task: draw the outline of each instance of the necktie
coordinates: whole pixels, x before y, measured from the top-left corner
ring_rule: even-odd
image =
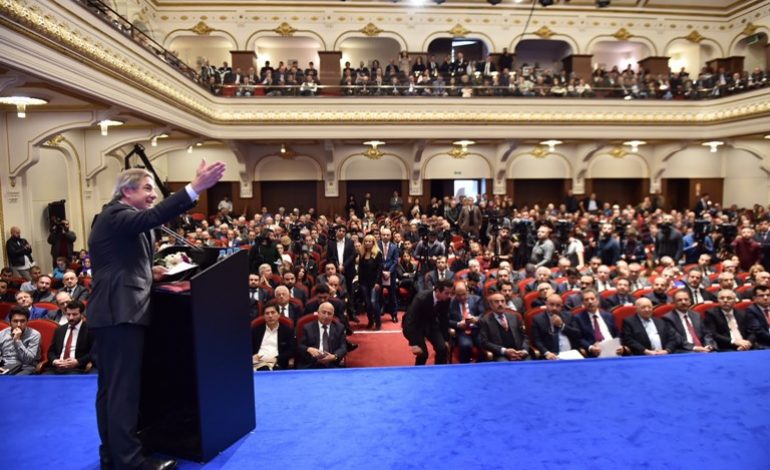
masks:
[[[509,327],[507,320],[504,314],[498,314],[496,315],[498,323],[502,326],[505,331],[508,331]]]
[[[329,342],[328,325],[324,325],[323,328],[322,340],[322,344],[323,352],[329,352]]]
[[[693,344],[698,347],[699,347],[703,346],[697,335],[688,314],[684,314],[686,325],[686,326],[692,338]]]
[[[444,272],[442,271],[443,272],[439,272],[439,280],[443,280],[444,278]]]
[[[385,243],[384,248],[384,259],[387,259],[387,257],[389,249],[389,243]]]
[[[693,292],[693,302],[694,304],[698,304],[702,303],[702,297],[700,293],[700,289],[694,289]]]
[[[281,315],[285,317],[288,317],[287,310],[287,306],[282,306],[281,309]]]
[[[739,341],[743,340],[742,334],[741,334],[733,311],[725,313],[728,322],[728,326],[730,330],[731,338],[732,341]]]
[[[767,307],[763,309],[768,325],[770,325],[770,308]]]
[[[463,320],[467,320],[469,316],[468,308],[468,304],[466,302],[462,302],[462,316]],[[467,334],[471,334],[471,330],[470,326],[467,322],[466,324],[465,333]]]
[[[598,315],[594,314],[592,315],[595,341],[600,342],[604,340],[604,337],[601,331],[598,321]]]
[[[75,326],[71,325],[69,328],[68,337],[66,342],[64,351],[63,358],[66,359],[70,358],[72,342],[74,335]]]

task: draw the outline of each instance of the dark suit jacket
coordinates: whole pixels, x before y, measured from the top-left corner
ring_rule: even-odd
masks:
[[[665,299],[657,297],[654,292],[652,292],[644,296],[646,298],[650,300],[653,304],[653,306],[657,306],[665,304],[672,303],[672,299],[670,295],[666,295]]]
[[[747,315],[748,315],[749,327],[754,334],[758,343],[762,346],[766,347],[770,347],[770,326],[764,313],[760,307],[755,304],[753,304],[745,310]]]
[[[736,348],[731,341],[730,330],[726,319],[720,308],[718,307],[707,311],[704,320],[706,330],[714,339],[719,351],[735,350]],[[734,309],[733,312],[740,332],[744,339],[748,340],[754,343],[756,339],[755,335],[749,328],[749,320],[745,311]]]
[[[622,333],[622,344],[628,348],[633,355],[643,355],[646,349],[652,350],[652,344],[639,316],[640,315],[634,315],[624,319]],[[670,353],[675,351],[678,346],[677,336],[674,331],[670,328],[668,323],[659,318],[652,317],[652,320],[657,330],[660,337],[661,345],[662,349],[666,350]]]
[[[557,346],[558,342],[558,331],[555,331],[551,325],[551,315],[547,312],[542,312],[534,317],[532,324],[532,329],[535,348],[539,350],[541,353],[550,352],[558,354]],[[571,314],[563,311],[560,315],[564,324],[562,332],[568,338],[573,349],[579,348],[580,344],[581,331],[574,322]]]
[[[294,356],[296,349],[296,341],[293,328],[279,322],[278,331],[278,353],[277,364],[284,369],[288,368],[288,362],[290,358]],[[257,354],[260,348],[266,331],[267,325],[263,323],[252,329],[252,354]]]
[[[307,302],[308,298],[308,294],[302,289],[295,287],[290,290],[290,292],[291,296],[300,300],[305,304]]]
[[[631,294],[626,294],[626,302],[623,301],[618,294],[613,294],[606,298],[602,298],[601,303],[602,308],[606,310],[611,310],[615,307],[626,303],[630,303],[632,304],[635,300]]]
[[[480,334],[480,341],[482,348],[490,352],[496,357],[502,356],[501,351],[504,342],[501,334],[501,330],[494,314],[490,312],[483,317],[479,322]],[[520,320],[520,316],[509,313],[505,313],[505,317],[513,337],[514,345],[514,349],[529,351],[529,342],[524,330],[523,321]]]
[[[426,274],[425,279],[425,284],[423,288],[432,290],[435,286],[438,281],[438,271],[434,270]],[[445,279],[450,280],[448,281],[453,281],[456,274],[447,268],[445,272]]]
[[[296,325],[297,321],[300,317],[304,315],[304,311],[298,306],[294,304],[290,303],[287,305],[288,309],[288,318],[292,320],[292,322]],[[279,314],[281,314],[280,307],[276,302],[272,304],[279,310]]]
[[[86,288],[80,285],[76,285],[73,291],[70,295],[73,300],[88,301],[90,296],[90,291]],[[69,291],[65,288],[63,288],[58,291],[61,292],[66,292]]]
[[[94,341],[94,336],[89,334],[88,325],[84,321],[81,325],[75,345],[75,358],[78,360],[78,369],[84,369],[91,360],[91,352]],[[53,340],[48,351],[48,366],[53,367],[52,362],[60,357],[65,347],[65,338],[69,325],[65,324],[58,327],[55,332]]]
[[[150,291],[153,279],[151,271],[154,247],[151,229],[192,208],[193,204],[184,188],[148,210],[141,211],[115,200],[107,204],[94,221],[88,244],[93,268],[93,288],[88,307],[90,328],[98,328],[126,323],[149,325],[149,313]]]
[[[433,303],[433,290],[426,290],[418,293],[411,302],[403,318],[403,333],[409,342],[410,346],[420,345],[424,343],[424,338],[438,330],[444,339],[448,341],[448,315],[449,301],[437,302],[435,307]]]
[[[596,342],[594,332],[593,323],[587,311],[584,311],[573,317],[573,320],[580,330],[581,332],[580,347],[587,349]],[[604,320],[613,338],[618,336],[615,320],[610,313],[600,310],[599,313],[600,317]]]
[[[462,320],[462,310],[460,304],[456,298],[450,299],[448,315],[449,321],[449,326],[457,330],[457,323]],[[469,294],[467,299],[469,316],[482,317],[485,311],[482,299],[478,295]]]
[[[338,259],[337,242],[335,237],[328,241],[327,259],[337,265],[337,270],[343,273],[347,279],[352,279],[355,275],[355,256],[356,256],[354,244],[352,240],[348,238],[345,240],[343,256],[343,266],[339,266]]]
[[[399,252],[398,245],[392,242],[389,243],[388,253],[386,258],[384,251],[382,241],[378,241],[378,248],[383,255],[383,270],[388,271],[392,274],[391,279],[395,279],[395,274],[399,259]]]
[[[303,335],[302,339],[298,344],[298,359],[300,367],[312,367],[316,365],[316,359],[311,356],[306,350],[311,347],[320,349],[321,337],[317,321],[313,321],[306,324],[303,328]],[[344,328],[340,323],[332,322],[329,326],[329,345],[330,353],[335,354],[338,358],[338,362],[330,364],[330,367],[336,367],[346,354],[346,340]]]
[[[26,239],[19,237],[20,238],[10,237],[6,242],[6,249],[9,260],[10,267],[20,266],[24,266],[24,257],[25,255],[29,257],[31,261],[35,261],[32,258],[32,251],[31,246]]]
[[[334,307],[335,311],[335,316],[340,319],[343,319],[345,311],[345,303],[338,298],[334,298],[330,297],[328,302],[331,302]],[[320,304],[317,298],[311,298],[305,305],[304,315],[316,313]]]
[[[709,292],[705,289],[701,288],[700,291],[700,295],[704,301],[710,301],[715,302],[717,301],[716,297],[713,293]],[[694,302],[693,297],[693,292],[689,285],[686,284],[682,289],[687,293],[690,298],[691,302],[695,303]]]
[[[686,326],[681,320],[675,309],[664,315],[663,319],[669,323],[669,325],[675,332],[679,338],[677,352],[691,352],[695,344],[686,342],[687,335],[686,332]],[[705,329],[703,321],[698,313],[692,311],[688,311],[688,315],[698,338],[701,342],[702,346],[712,346],[715,350],[717,346],[715,342]]]

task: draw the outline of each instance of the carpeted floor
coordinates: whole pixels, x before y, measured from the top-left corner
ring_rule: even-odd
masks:
[[[346,469],[476,468],[597,469],[767,469],[770,465],[770,351],[759,352],[513,364],[480,364],[417,368],[382,368],[264,373],[255,375],[257,429],[208,464],[205,468]],[[95,469],[98,465],[93,399],[97,377],[42,377],[8,377],[0,379],[0,395],[5,399],[0,415],[0,469]],[[199,464],[184,461],[181,468],[200,468]]]

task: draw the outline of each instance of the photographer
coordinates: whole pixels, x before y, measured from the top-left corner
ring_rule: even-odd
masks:
[[[437,233],[432,230],[428,230],[427,226],[420,226],[419,230],[421,239],[414,248],[414,257],[420,264],[420,272],[424,274],[436,268],[436,261],[439,256],[445,255],[445,245],[438,240]]]
[[[275,233],[271,229],[267,228],[255,239],[255,243],[251,248],[249,252],[249,259],[250,273],[259,273],[259,267],[263,264],[268,264],[272,268],[276,266],[276,262],[281,258],[278,252]]]
[[[56,258],[63,257],[69,261],[73,259],[74,253],[74,243],[77,237],[69,228],[69,222],[65,219],[52,218],[49,234],[47,241],[51,246],[52,266],[56,267]]]

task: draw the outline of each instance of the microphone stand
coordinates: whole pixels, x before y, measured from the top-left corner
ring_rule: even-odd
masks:
[[[159,228],[165,233],[169,235],[176,240],[181,242],[185,246],[197,251],[204,251],[204,249],[189,242],[186,238],[181,236],[174,231],[164,225],[160,225]]]

